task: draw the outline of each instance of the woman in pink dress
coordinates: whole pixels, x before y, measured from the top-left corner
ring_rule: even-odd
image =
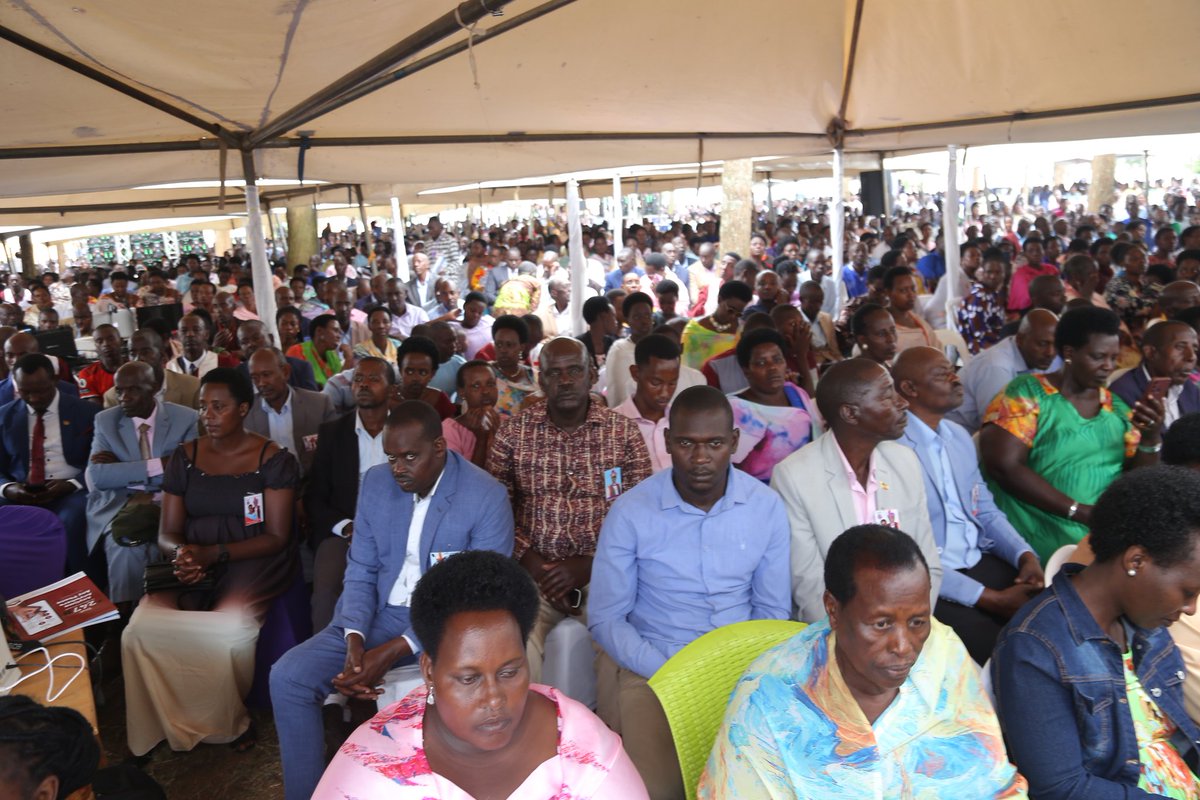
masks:
[[[424,649],[419,660],[425,684],[359,727],[338,752],[314,793],[315,800],[362,798],[406,800],[469,800],[486,797],[532,800],[647,799],[646,788],[616,735],[585,707],[549,687],[530,684],[524,645],[538,613],[538,595],[532,579],[516,561],[485,550],[459,553],[430,568],[418,583],[411,601],[412,626]]]

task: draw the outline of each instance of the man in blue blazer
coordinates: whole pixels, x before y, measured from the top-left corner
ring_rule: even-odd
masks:
[[[15,363],[12,376],[20,398],[0,407],[0,504],[35,505],[53,511],[63,523],[67,534],[67,574],[84,569],[100,585],[104,584],[103,558],[89,562],[86,516],[87,491],[81,479],[92,443],[94,418],[100,409],[94,404],[58,391],[55,368],[47,356],[33,353],[24,355]]]
[[[156,560],[157,542],[128,546],[116,542],[111,534],[112,521],[129,501],[150,500],[150,495],[161,491],[166,461],[180,444],[197,437],[197,411],[188,407],[156,400],[157,381],[154,369],[144,362],[134,361],[122,365],[114,375],[118,407],[103,410],[95,418],[95,434],[85,480],[89,488],[87,499],[87,548],[90,553],[102,540],[108,568],[109,598],[126,612],[141,597],[145,565]],[[147,452],[142,452],[143,425]]]
[[[1002,627],[1024,603],[1043,588],[1044,576],[1036,555],[995,504],[979,469],[975,445],[965,428],[942,417],[963,402],[963,388],[956,372],[939,349],[919,347],[902,351],[892,368],[897,393],[909,402],[909,421],[899,442],[913,448],[921,464],[931,525],[943,567],[943,578],[933,615],[956,631],[973,658],[981,665],[988,660]]]
[[[1152,377],[1170,379],[1170,385],[1162,398],[1165,410],[1164,430],[1182,415],[1200,411],[1200,389],[1190,377],[1197,367],[1198,336],[1196,332],[1189,324],[1178,321],[1162,321],[1147,328],[1143,334],[1141,348],[1143,356],[1142,364],[1128,371],[1111,384],[1111,390],[1131,407],[1144,395]]]
[[[322,705],[332,690],[354,698],[374,700],[387,670],[417,657],[422,647],[411,627],[408,607],[413,588],[430,565],[462,550],[492,550],[511,557],[513,544],[513,519],[506,489],[490,475],[447,448],[437,411],[421,401],[404,401],[390,413],[384,431],[384,451],[389,461],[365,472],[355,516],[343,592],[330,625],[282,657],[272,668],[270,686],[280,743],[287,800],[308,800],[325,769]]]

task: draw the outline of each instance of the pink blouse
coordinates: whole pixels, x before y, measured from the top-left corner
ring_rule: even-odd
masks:
[[[476,435],[452,417],[442,420],[443,435],[448,449],[461,455],[468,460],[472,458],[476,444]]]
[[[474,800],[471,796],[450,781],[432,771],[423,750],[423,719],[427,689],[421,684],[398,703],[388,707],[359,727],[339,750],[318,785],[312,800],[348,800],[360,798],[407,800]],[[644,784],[621,744],[620,737],[607,728],[588,708],[548,686],[533,685],[529,688],[556,703],[559,733],[557,755],[540,764],[510,796],[509,800],[605,800],[610,797],[625,800],[649,800]]]

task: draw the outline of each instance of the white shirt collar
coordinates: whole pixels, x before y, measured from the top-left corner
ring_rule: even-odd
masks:
[[[444,466],[433,486],[427,495],[423,498],[422,498],[414,492],[414,503],[427,503],[433,499],[437,491],[441,481],[445,474],[446,470]]]
[[[264,396],[259,395],[263,409],[269,414],[277,414],[281,416],[289,414],[291,410],[290,405],[293,395],[290,384],[287,389],[287,397],[279,412],[275,412]]]
[[[58,415],[59,409],[59,403],[61,395],[56,386],[54,398],[49,405],[43,415],[43,419]],[[32,407],[26,404],[27,410],[29,414],[37,414]],[[56,376],[55,380],[58,381]]]
[[[140,417],[131,417],[135,430],[143,423],[147,424],[152,428],[155,426],[158,409],[158,402],[156,402],[150,415],[144,418]]]
[[[381,430],[377,437],[372,437],[370,433],[364,427],[358,410],[356,409],[354,414],[355,418],[355,426],[354,426],[356,434],[364,434],[372,439],[380,437],[383,435],[383,430]]]

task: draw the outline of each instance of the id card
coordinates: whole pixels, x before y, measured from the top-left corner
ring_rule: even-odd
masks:
[[[302,445],[304,452],[314,452],[317,446],[318,435],[315,434],[307,435],[302,437]]]
[[[622,467],[615,467],[603,471],[603,478],[605,490],[605,500],[615,500],[623,491]]]
[[[263,523],[264,519],[264,506],[263,495],[260,493],[247,493],[243,499],[244,517],[243,524],[247,527]]]
[[[874,523],[880,525],[896,529],[900,529],[901,526],[899,514],[897,509],[877,509],[874,513]]]

